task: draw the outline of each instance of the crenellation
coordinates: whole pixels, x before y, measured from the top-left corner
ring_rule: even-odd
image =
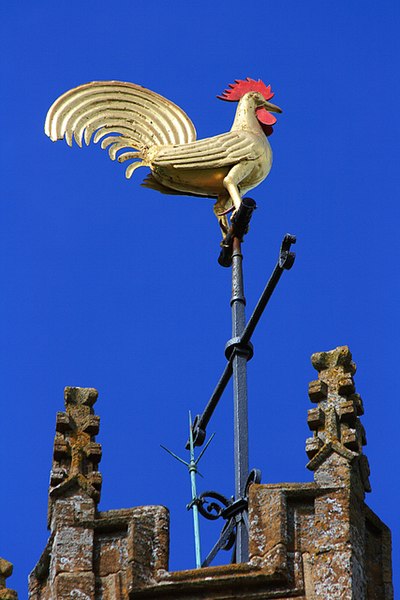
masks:
[[[49,518],[50,538],[39,562],[30,576],[30,600],[64,600],[74,597],[90,600],[285,600],[292,598],[302,600],[392,600],[390,531],[364,503],[365,492],[369,490],[369,463],[362,450],[366,442],[365,432],[359,418],[363,413],[362,399],[355,391],[353,376],[356,368],[347,346],[313,355],[312,362],[318,371],[318,378],[309,385],[309,396],[314,405],[308,412],[307,422],[313,434],[307,441],[308,468],[314,471],[314,483],[251,484],[249,490],[249,562],[175,572],[168,571],[169,533],[169,511],[163,506],[148,506],[98,512],[97,507],[100,496],[102,477],[97,468],[101,458],[101,445],[94,439],[99,430],[99,419],[92,410],[98,394],[93,388],[65,388],[66,412],[57,414],[53,464],[49,493]]]

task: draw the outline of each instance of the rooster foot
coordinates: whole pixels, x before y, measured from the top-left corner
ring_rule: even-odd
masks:
[[[226,219],[220,219],[219,222],[219,224],[221,231],[223,239],[224,239],[227,234],[229,230],[228,223]]]

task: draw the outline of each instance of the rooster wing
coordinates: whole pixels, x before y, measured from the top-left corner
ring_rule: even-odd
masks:
[[[258,136],[249,132],[243,131],[233,131],[223,134],[189,143],[172,146],[161,147],[156,149],[154,158],[151,159],[151,167],[172,167],[178,169],[211,169],[232,166],[245,160],[251,161],[259,159],[265,151],[263,145],[258,142]]]

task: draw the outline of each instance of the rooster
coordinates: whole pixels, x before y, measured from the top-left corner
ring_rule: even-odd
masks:
[[[101,147],[108,150],[110,158],[119,162],[132,161],[126,168],[126,176],[129,180],[136,168],[143,166],[150,167],[151,173],[144,185],[165,193],[202,196],[216,198],[214,209],[224,238],[229,228],[227,215],[239,209],[243,195],[263,181],[271,170],[272,152],[267,138],[272,132],[276,119],[270,112],[282,113],[279,107],[269,102],[273,95],[271,88],[262,82],[248,78],[229,85],[219,98],[226,101],[239,102],[231,131],[213,137],[197,140],[193,123],[181,108],[157,93],[135,84],[116,81],[98,81],[81,85],[64,93],[53,103],[46,116],[45,131],[52,141],[63,139],[72,147],[73,138],[81,148],[83,139],[88,146],[93,137],[95,144],[101,140]]]

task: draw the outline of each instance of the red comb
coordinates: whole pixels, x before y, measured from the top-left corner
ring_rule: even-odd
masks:
[[[257,81],[248,77],[246,80],[235,80],[235,84],[229,84],[229,87],[219,96],[216,98],[227,101],[238,101],[247,93],[253,91],[260,92],[264,97],[267,100],[271,99],[274,95],[271,90],[271,85],[266,86],[261,80]]]

